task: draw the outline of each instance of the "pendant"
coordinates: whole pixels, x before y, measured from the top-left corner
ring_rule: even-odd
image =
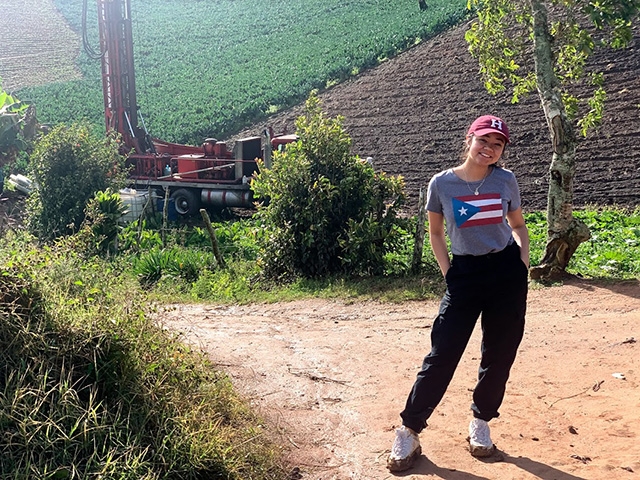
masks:
[[[477,188],[474,193],[474,195],[477,195],[475,196],[479,195],[479,192]]]

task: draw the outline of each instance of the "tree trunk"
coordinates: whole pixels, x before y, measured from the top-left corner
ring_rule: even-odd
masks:
[[[546,8],[542,0],[530,0],[533,17],[535,65],[539,95],[550,132],[553,148],[553,155],[550,167],[547,215],[548,226],[546,251],[540,265],[531,269],[531,278],[541,280],[552,280],[560,278],[566,274],[566,268],[572,256],[579,245],[590,238],[590,232],[584,223],[573,216],[573,183],[575,172],[576,137],[573,126],[567,117],[559,87],[559,83],[554,71],[554,62]]]

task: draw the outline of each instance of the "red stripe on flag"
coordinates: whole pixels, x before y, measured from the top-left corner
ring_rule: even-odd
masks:
[[[502,202],[501,202],[493,204],[479,206],[481,212],[487,211],[502,210]]]
[[[502,217],[492,217],[490,218],[485,218],[477,220],[470,219],[463,223],[459,228],[465,228],[469,227],[489,225],[502,223]]]
[[[488,193],[490,194],[469,195],[467,196],[455,197],[461,201],[470,203],[475,200],[484,200],[497,199],[501,200],[500,194],[498,193]]]

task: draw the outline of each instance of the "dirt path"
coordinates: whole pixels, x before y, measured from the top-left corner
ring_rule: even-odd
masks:
[[[470,457],[466,449],[466,431],[470,415],[469,407],[478,364],[479,330],[475,333],[446,395],[421,437],[424,452],[414,469],[400,476],[413,479],[429,478],[450,480],[539,479],[547,480],[632,479],[640,477],[640,345],[640,282],[634,282],[610,286],[575,280],[565,286],[531,290],[526,334],[509,383],[501,417],[491,422],[492,437],[499,450],[495,457],[484,461]],[[323,300],[308,300],[282,304],[239,306],[181,305],[165,312],[163,322],[183,332],[188,340],[199,344],[216,364],[228,372],[236,385],[274,423],[290,451],[289,459],[301,472],[291,478],[314,479],[393,479],[384,466],[403,404],[421,362],[429,347],[430,328],[438,303],[426,301],[394,305],[371,302],[350,304]]]

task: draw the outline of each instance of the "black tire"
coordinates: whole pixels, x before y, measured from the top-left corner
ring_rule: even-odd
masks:
[[[176,190],[171,194],[170,198],[174,200],[175,209],[178,214],[182,216],[192,216],[199,212],[200,206],[200,202],[195,190],[182,188],[177,190]]]

